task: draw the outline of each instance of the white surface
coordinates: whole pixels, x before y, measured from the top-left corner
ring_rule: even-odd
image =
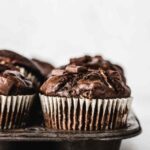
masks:
[[[150,90],[149,86],[150,82],[150,19],[150,0],[0,0],[0,48],[4,48],[13,49],[28,56],[35,56],[54,63],[54,64],[59,65],[66,63],[68,59],[73,56],[79,56],[85,53],[92,54],[102,54],[113,61],[124,65],[130,86],[132,87],[133,95],[135,97],[133,105],[135,110],[139,117],[144,131],[142,135],[133,139],[124,141],[121,150],[150,150],[150,106]]]

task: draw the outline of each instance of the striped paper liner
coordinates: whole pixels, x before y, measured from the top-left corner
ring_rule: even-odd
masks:
[[[127,124],[127,118],[131,107],[132,97],[127,98],[115,99],[94,99],[90,100],[85,98],[81,99],[75,98],[69,98],[55,97],[45,96],[40,94],[41,103],[44,117],[45,121],[45,125],[47,128],[65,130],[100,130],[115,129],[125,127]]]
[[[0,129],[10,129],[19,128],[24,126],[26,122],[25,122],[30,110],[34,97],[34,95],[28,95],[10,96],[6,96],[0,95]]]

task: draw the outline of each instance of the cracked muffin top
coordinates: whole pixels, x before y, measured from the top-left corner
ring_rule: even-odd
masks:
[[[0,50],[0,64],[3,65],[10,67],[17,67],[15,68],[19,69],[20,72],[26,76],[26,75],[30,73],[37,78],[40,82],[43,81],[43,76],[40,72],[38,68],[34,65],[32,61],[25,57],[15,52],[8,50]],[[30,78],[32,78],[31,76]]]
[[[34,94],[35,92],[35,90],[32,82],[24,77],[16,68],[11,68],[7,66],[1,65],[0,66],[0,95],[27,95]]]
[[[87,56],[82,56],[84,57],[74,58],[70,59],[70,60],[69,64],[64,66],[57,69],[53,69],[49,77],[43,84],[40,89],[40,92],[45,95],[49,96],[68,97],[85,98],[90,99],[94,99],[119,98],[123,98],[130,97],[131,93],[131,89],[127,86],[126,81],[123,70],[121,67],[106,60],[101,56],[93,56],[95,57]]]

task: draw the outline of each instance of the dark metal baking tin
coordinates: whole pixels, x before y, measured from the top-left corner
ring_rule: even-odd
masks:
[[[99,131],[65,131],[45,129],[41,127],[32,127],[24,129],[5,131],[0,132],[0,141],[4,141],[8,143],[8,142],[12,144],[12,148],[14,145],[16,150],[17,149],[17,145],[19,150],[22,146],[30,149],[32,147],[36,148],[36,147],[45,149],[49,149],[54,150],[52,149],[65,150],[78,150],[76,149],[85,150],[99,150],[97,149],[104,150],[110,150],[108,149],[115,150],[119,150],[121,142],[124,139],[130,138],[136,136],[141,133],[141,127],[139,122],[136,116],[132,113],[129,116],[128,121],[128,125],[126,128],[122,129],[115,130]]]

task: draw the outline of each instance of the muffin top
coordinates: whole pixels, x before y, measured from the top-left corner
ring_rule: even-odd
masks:
[[[32,61],[35,65],[40,71],[44,78],[47,79],[48,76],[52,70],[53,68],[54,70],[54,66],[49,63],[47,63],[47,62],[36,59],[33,58]]]
[[[0,95],[28,95],[33,94],[35,93],[33,85],[31,81],[26,79],[25,77],[21,75],[22,74],[15,69],[17,68],[9,68],[8,66],[0,65]]]
[[[103,99],[108,98],[125,98],[130,96],[131,94],[130,88],[126,85],[126,79],[125,79],[123,70],[120,66],[113,64],[106,60],[105,60],[100,56],[95,56],[93,57],[89,56],[85,56],[83,57],[70,59],[70,63],[68,65],[52,70],[51,74],[47,81],[41,86],[40,91],[43,94],[49,96],[70,97],[82,98],[95,99],[99,98]]]
[[[34,74],[39,78],[43,77],[42,76],[40,72],[37,68],[32,62],[33,61],[31,61],[25,57],[12,51],[8,50],[0,50],[0,64],[3,64],[9,66],[17,66],[25,68],[26,70]]]

